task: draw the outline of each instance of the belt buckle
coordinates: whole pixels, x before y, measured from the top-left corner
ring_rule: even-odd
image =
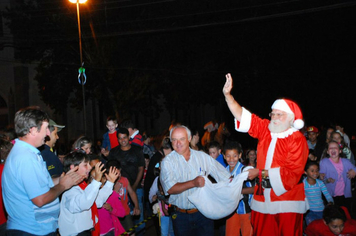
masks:
[[[269,179],[262,179],[262,187],[265,188],[271,188],[269,181]]]

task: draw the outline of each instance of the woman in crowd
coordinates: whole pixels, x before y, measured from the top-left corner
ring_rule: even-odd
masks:
[[[200,143],[199,144],[200,138],[198,130],[194,129],[192,129],[191,131],[192,137],[191,135],[190,147],[195,150],[199,150],[198,151],[202,149]]]
[[[246,166],[251,166],[255,168],[256,167],[257,153],[255,149],[249,149],[246,151],[246,155],[245,160],[243,164]]]

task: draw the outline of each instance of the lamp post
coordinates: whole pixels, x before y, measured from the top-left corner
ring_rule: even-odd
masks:
[[[85,70],[83,67],[84,65],[82,53],[82,45],[81,34],[80,15],[79,4],[85,3],[88,0],[69,0],[70,2],[75,3],[76,3],[77,9],[77,15],[78,27],[79,39],[80,59],[80,66],[78,80],[80,76],[80,80],[79,80],[82,86],[83,104],[83,109],[84,129],[84,133],[86,136],[87,129],[86,112],[85,95],[85,91],[84,86],[86,79],[86,77],[84,81],[83,75],[85,75]]]

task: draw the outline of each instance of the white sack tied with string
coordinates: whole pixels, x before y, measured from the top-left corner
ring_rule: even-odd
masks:
[[[204,187],[199,188],[191,195],[187,197],[205,217],[215,220],[220,219],[229,215],[236,210],[239,202],[243,197],[241,193],[243,182],[248,178],[248,172],[243,172],[233,178],[230,183],[230,179],[213,184],[205,175],[205,183]]]

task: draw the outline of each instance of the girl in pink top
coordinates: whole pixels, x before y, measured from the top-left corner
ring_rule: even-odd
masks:
[[[107,202],[104,204],[102,208],[98,209],[100,226],[100,235],[110,235],[109,233],[113,231],[115,236],[121,235],[121,234],[125,232],[125,230],[121,224],[118,218],[119,217],[123,217],[127,214],[125,214],[125,210],[122,204],[119,199],[119,195],[114,190],[112,194],[108,199]]]
[[[126,214],[125,210],[119,198],[119,194],[117,192],[113,191],[114,192],[110,195],[105,204],[103,204],[102,208],[98,209],[98,214],[100,225],[100,236],[106,235],[107,236],[116,236],[120,235],[125,232],[125,230],[119,221],[118,217],[124,217]],[[106,178],[103,174],[101,181],[103,187],[106,181]],[[110,168],[110,165],[105,165],[106,171],[107,173]],[[118,169],[119,176],[121,176],[121,171],[122,170]]]

